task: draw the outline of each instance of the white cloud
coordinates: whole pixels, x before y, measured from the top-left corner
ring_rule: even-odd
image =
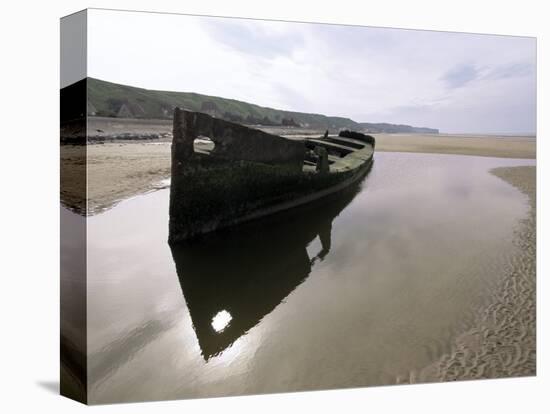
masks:
[[[529,38],[299,23],[294,23],[92,10],[89,19],[89,75],[114,82],[154,89],[189,91],[231,98],[277,108],[350,117],[358,121],[407,123],[415,125],[436,127],[449,132],[531,132],[535,130],[536,52],[535,39]]]

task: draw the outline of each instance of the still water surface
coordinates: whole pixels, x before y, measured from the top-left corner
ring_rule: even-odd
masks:
[[[404,381],[447,351],[454,337],[472,324],[513,253],[514,229],[528,211],[526,196],[488,172],[498,166],[533,165],[534,161],[430,154],[376,153],[374,167],[361,185],[331,201],[215,234],[199,242],[171,249],[167,244],[168,202],[169,190],[165,189],[123,202],[111,210],[88,219],[88,335],[90,402],[96,403],[307,390],[389,384]]]

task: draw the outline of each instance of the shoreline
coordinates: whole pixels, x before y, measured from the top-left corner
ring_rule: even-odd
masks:
[[[157,189],[157,183],[170,177],[171,144],[169,140],[146,141],[108,142],[101,144],[81,146],[69,145],[61,145],[61,166],[64,178],[62,188],[62,204],[79,214],[86,214],[86,201],[83,197],[85,181],[84,173],[77,173],[87,166],[88,194],[88,215],[94,215],[111,208],[124,199]],[[374,134],[376,141],[376,151],[387,152],[427,153],[524,159],[534,159],[536,155],[536,140],[532,138],[508,137],[487,137],[387,134]]]
[[[529,211],[526,217],[519,222],[514,243],[518,250],[510,262],[510,267],[497,287],[492,299],[478,317],[474,327],[459,335],[451,346],[451,351],[420,372],[416,382],[434,382],[481,379],[507,378],[536,375],[536,166],[521,166],[517,167],[498,167],[489,172],[510,184],[529,197]]]

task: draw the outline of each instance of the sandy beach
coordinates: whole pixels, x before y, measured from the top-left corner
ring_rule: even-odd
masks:
[[[92,215],[112,207],[121,200],[159,188],[163,186],[162,181],[170,177],[170,142],[153,142],[149,143],[133,142],[131,143],[112,143],[87,146],[88,208],[88,214]],[[85,182],[84,161],[85,153],[82,146],[62,146],[61,153],[62,201],[64,205],[81,214],[86,211],[86,203],[81,190]]]
[[[536,137],[473,135],[451,135],[443,134],[437,135],[405,134],[374,134],[376,141],[376,150],[394,152],[414,152],[482,156],[509,158],[519,158],[534,159],[536,155]]]
[[[131,141],[125,143],[115,142],[87,146],[88,166],[88,214],[95,214],[111,207],[123,199],[158,188],[161,182],[170,177],[170,142],[165,140],[149,142]],[[534,159],[536,154],[536,139],[528,137],[507,137],[456,135],[418,135],[396,134],[376,134],[376,151],[433,153]],[[82,147],[63,145],[61,152],[61,163],[63,186],[62,202],[73,210],[81,212],[85,211],[85,203],[81,193],[83,174],[63,174],[63,171],[79,171],[84,168]]]

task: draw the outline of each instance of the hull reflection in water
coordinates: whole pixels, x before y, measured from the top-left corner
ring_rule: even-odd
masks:
[[[185,300],[187,304],[203,358],[207,361],[222,352],[261,321],[263,317],[272,311],[307,278],[314,263],[324,259],[330,250],[332,222],[353,199],[361,187],[360,183],[323,200],[323,209],[316,209],[317,203],[216,233],[190,243],[171,246],[172,254]],[[309,256],[307,247],[318,237],[320,248]]]

